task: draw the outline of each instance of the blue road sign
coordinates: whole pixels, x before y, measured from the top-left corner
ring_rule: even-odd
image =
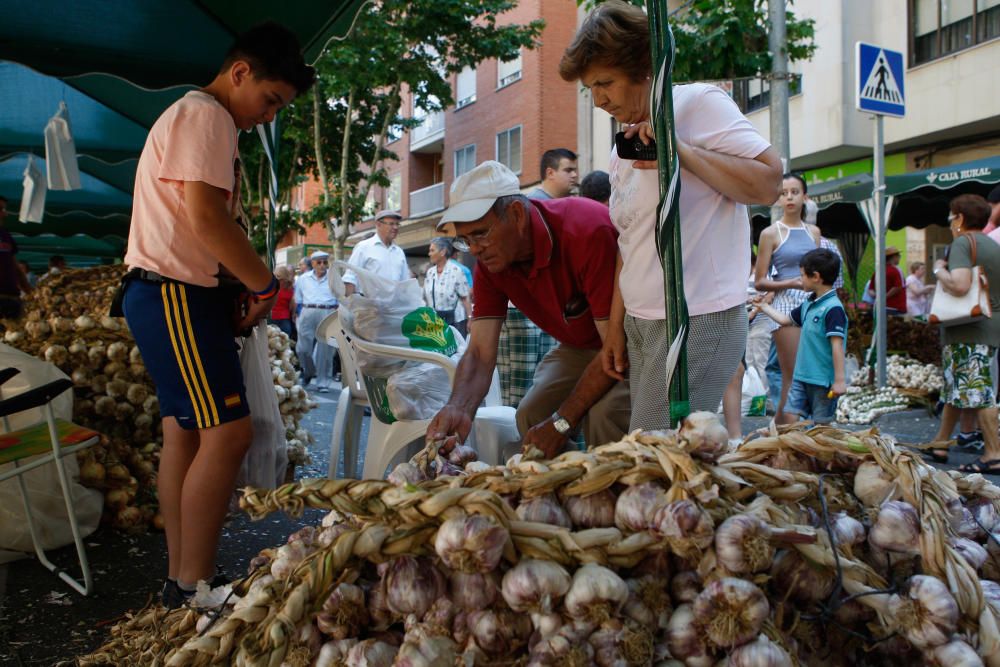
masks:
[[[905,116],[904,59],[902,53],[857,41],[856,48],[856,106],[859,110],[872,113],[900,117]]]

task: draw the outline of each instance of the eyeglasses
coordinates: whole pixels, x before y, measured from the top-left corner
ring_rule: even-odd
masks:
[[[399,221],[391,222],[387,222],[383,220],[381,220],[377,222],[380,224],[388,225],[387,226],[396,228],[400,227],[400,223]]]
[[[488,238],[494,227],[496,220],[495,218],[486,229],[478,231],[468,235],[458,236],[453,239],[453,248],[462,252],[470,252],[473,245],[484,247],[489,244]]]
[[[324,259],[315,259],[317,260],[313,260],[312,259],[313,263],[326,265],[328,264],[328,260]]]

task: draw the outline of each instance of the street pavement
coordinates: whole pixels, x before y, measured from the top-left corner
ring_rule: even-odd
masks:
[[[156,600],[166,571],[165,541],[162,532],[130,536],[103,526],[85,540],[97,591],[88,599],[78,595],[31,558],[0,566],[0,667],[50,666],[96,649],[104,641],[111,626],[131,610],[137,610]],[[262,549],[278,545],[299,527],[319,523],[323,512],[308,509],[301,518],[272,515],[254,523],[244,514],[234,515],[225,528],[220,547],[219,564],[230,576],[242,575],[251,559]],[[316,441],[310,451],[311,463],[296,470],[296,478],[325,477],[328,467],[330,438],[338,391],[325,394],[309,393],[320,405],[303,419],[304,427],[311,431]],[[921,409],[881,416],[878,428],[906,443],[928,442],[937,430],[938,420]],[[75,572],[76,556],[72,545],[50,553],[53,562]],[[768,418],[744,419],[744,434],[767,425]],[[952,456],[955,465],[975,457],[970,454]],[[365,442],[368,417],[360,439]]]

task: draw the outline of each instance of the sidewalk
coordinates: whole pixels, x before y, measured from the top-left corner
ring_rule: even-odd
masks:
[[[0,566],[0,666],[49,666],[95,649],[105,640],[110,626],[130,610],[137,610],[158,596],[166,566],[164,537],[161,532],[129,537],[104,526],[85,540],[95,580],[96,593],[88,598],[80,597],[31,558]],[[319,522],[323,513],[313,509],[297,520],[281,515],[270,515],[259,522],[252,522],[244,515],[238,515],[227,525],[221,542],[219,564],[226,572],[236,576],[261,549],[275,546],[300,527]],[[298,478],[327,476],[330,437],[338,392],[323,394],[309,392],[319,406],[304,418],[303,426],[312,432],[316,441],[310,452],[313,462],[297,471]],[[923,411],[911,411],[882,416],[878,425],[883,432],[896,436],[901,442],[927,442],[937,429],[937,420]],[[75,552],[71,546],[52,553],[53,562],[68,568],[75,566]],[[767,425],[769,419],[749,418],[744,420],[744,433]],[[973,455],[955,455],[956,464],[972,459]],[[366,437],[367,417],[361,439]]]

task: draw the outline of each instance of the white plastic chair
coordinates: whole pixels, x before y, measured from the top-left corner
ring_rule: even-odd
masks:
[[[364,409],[370,405],[363,378],[359,370],[354,350],[347,341],[347,336],[340,323],[339,312],[335,311],[323,320],[317,328],[316,339],[337,347],[341,361],[341,380],[343,387],[338,400],[333,427],[328,474],[329,479],[335,479],[342,447],[344,452],[344,477],[354,478],[357,471],[358,448]]]
[[[409,443],[423,437],[431,420],[394,420],[383,412],[380,406],[373,406],[364,379],[357,366],[357,352],[390,359],[433,363],[443,368],[453,384],[457,364],[449,357],[433,352],[374,343],[362,340],[345,330],[339,318],[331,315],[320,326],[319,330],[336,340],[341,353],[342,373],[345,383],[335,420],[331,446],[330,478],[334,478],[342,444],[345,454],[345,476],[353,477],[357,455],[357,436],[359,429],[349,433],[347,427],[353,415],[360,415],[364,405],[370,407],[372,412],[362,476],[366,479],[381,478],[392,461]],[[499,463],[503,455],[502,444],[519,440],[513,408],[500,405],[499,378],[494,370],[492,384],[483,405],[477,412],[468,443],[477,449],[480,460],[493,464]],[[357,399],[358,392],[364,395],[363,403]],[[462,339],[456,330],[456,338]]]

